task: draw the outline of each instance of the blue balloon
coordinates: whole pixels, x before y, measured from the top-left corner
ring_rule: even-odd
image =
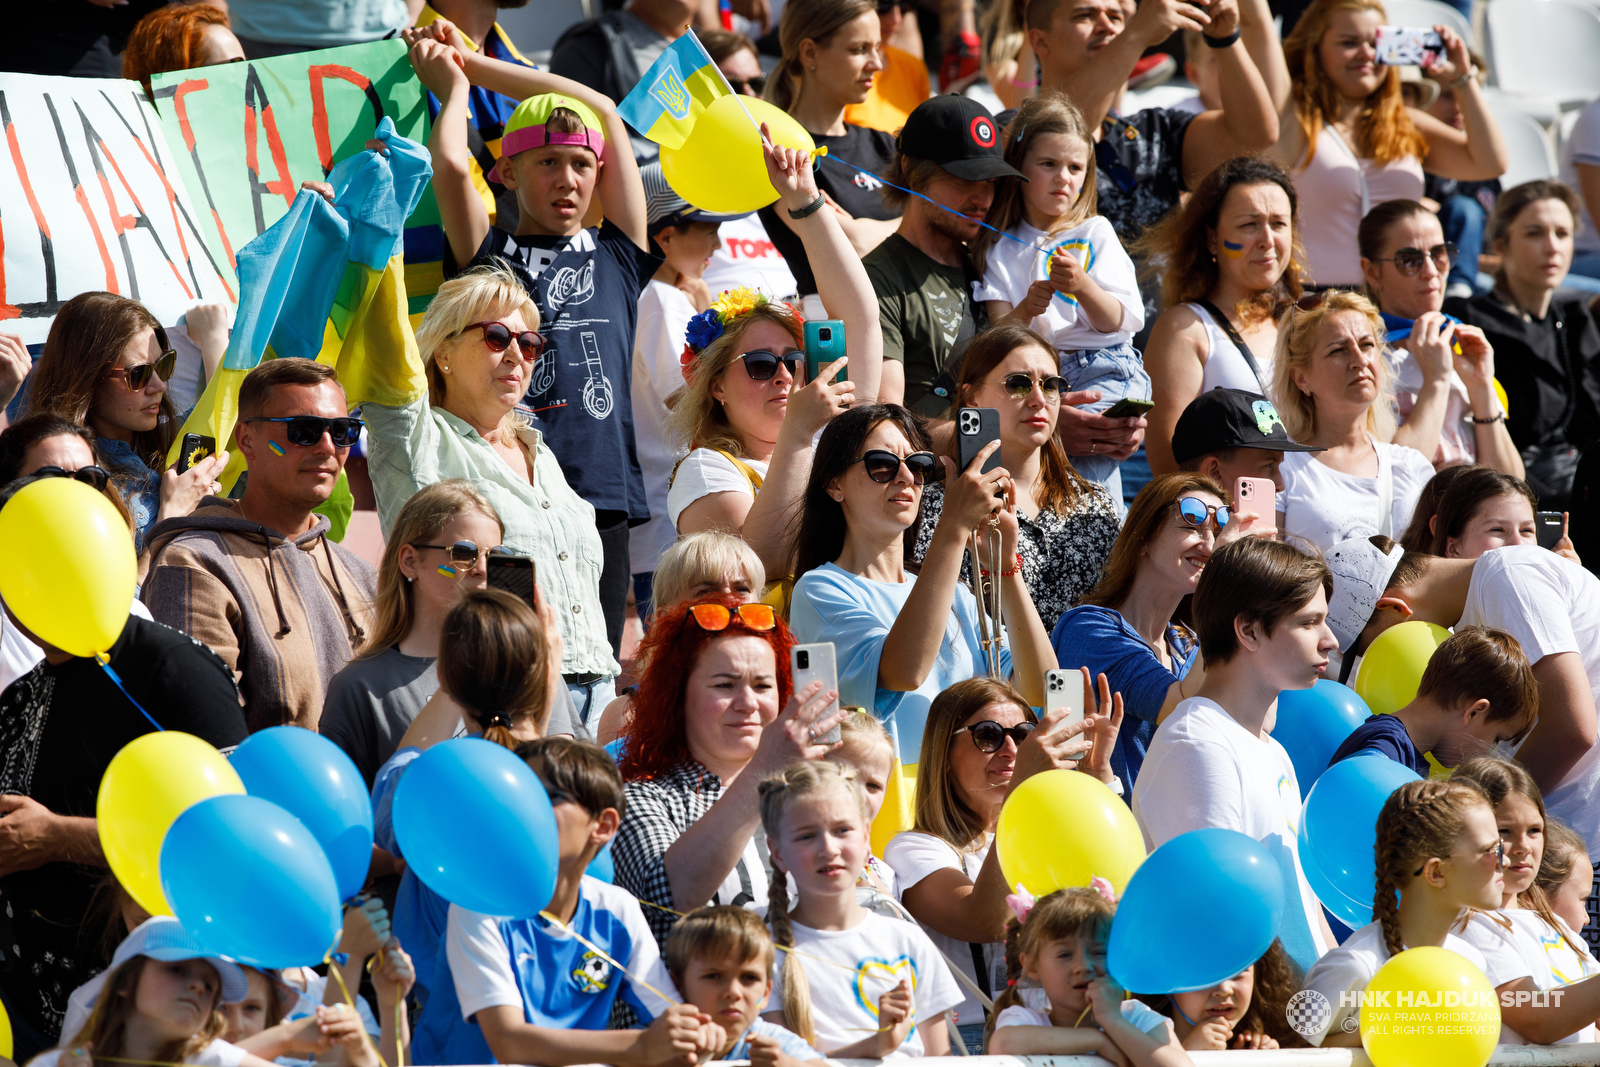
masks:
[[[1300,863],[1310,888],[1323,906],[1338,919],[1354,930],[1373,922],[1370,900],[1365,903],[1352,899],[1333,885],[1322,872],[1317,864],[1306,834],[1304,818],[1298,836],[1298,848]]]
[[[281,726],[254,733],[238,747],[229,760],[250,795],[268,799],[299,819],[318,841],[333,868],[341,900],[350,900],[365,884],[372,857],[374,819],[370,796],[363,777],[345,752],[328,739],[301,727]]]
[[[543,784],[525,763],[504,747],[478,738],[459,738],[433,746],[410,764],[394,794],[393,813],[395,833],[409,868],[431,889],[446,900],[472,911],[511,918],[530,918],[548,906],[554,890],[559,860],[559,842],[553,811]]]
[[[1125,988],[1151,994],[1205,989],[1242,972],[1264,954],[1278,934],[1286,903],[1283,869],[1262,844],[1237,831],[1212,827],[1181,834],[1156,849],[1134,873],[1118,905],[1109,940],[1108,967],[1113,978]]]
[[[1279,696],[1276,722],[1271,734],[1287,751],[1293,764],[1303,800],[1307,797],[1314,783],[1324,772],[1337,749],[1371,713],[1366,703],[1351,689],[1335,681],[1322,679],[1309,689],[1283,691]]]
[[[1317,781],[1305,803],[1300,834],[1302,867],[1315,865],[1326,884],[1354,903],[1369,905],[1375,890],[1376,821],[1389,795],[1406,782],[1421,780],[1417,774],[1406,766],[1375,753],[1354,756],[1331,766]],[[1341,914],[1319,891],[1318,896],[1331,911]]]
[[[252,966],[267,968],[316,965],[336,946],[342,924],[340,898],[332,868],[312,833],[286,810],[260,797],[236,794],[213,797],[191,806],[174,822],[163,842],[160,857],[161,887],[179,922],[208,950]]]
[[[612,847],[614,842],[608,841],[601,849],[590,863],[584,874],[608,884],[614,884],[615,874],[615,868]]]

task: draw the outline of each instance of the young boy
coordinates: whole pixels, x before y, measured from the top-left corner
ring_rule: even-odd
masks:
[[[478,55],[469,67],[478,84],[522,100],[503,128],[500,159],[489,175],[516,194],[520,217],[514,233],[491,226],[487,206],[472,181],[467,135],[470,88],[467,69],[454,48],[435,37],[420,37],[412,47],[411,60],[420,80],[442,102],[429,141],[435,194],[445,235],[445,277],[497,256],[511,264],[537,305],[546,348],[534,368],[524,403],[560,463],[569,485],[593,506],[606,552],[599,590],[613,656],[619,650],[629,576],[628,529],[650,517],[636,453],[631,400],[631,369],[638,296],[659,263],[647,250],[645,199],[625,128],[610,99],[568,79]],[[589,698],[574,693],[581,719],[588,722]],[[605,222],[585,228],[596,199]],[[440,38],[454,31],[441,19],[430,26]]]
[[[751,1060],[752,1067],[794,1067],[799,1061],[822,1060],[823,1055],[790,1030],[758,1017],[770,996],[775,953],[767,928],[756,915],[743,907],[724,905],[701,908],[683,917],[672,928],[665,946],[665,964],[683,1001],[711,1014],[727,1035],[727,1043],[711,1057],[719,1061]]]
[[[1174,459],[1183,471],[1201,473],[1213,478],[1231,494],[1236,479],[1244,477],[1271,479],[1280,494],[1284,487],[1279,469],[1285,452],[1316,452],[1324,449],[1292,442],[1274,405],[1263,396],[1238,389],[1218,388],[1201,394],[1184,409],[1175,425],[1171,443]],[[1257,509],[1271,524],[1270,506]]]
[[[1284,543],[1257,537],[1241,537],[1218,548],[1205,567],[1193,597],[1192,618],[1207,672],[1197,695],[1179,703],[1154,734],[1132,794],[1132,809],[1150,849],[1190,830],[1217,827],[1236,830],[1262,843],[1279,863],[1289,895],[1277,936],[1303,971],[1335,944],[1299,863],[1295,846],[1302,799],[1292,762],[1280,743],[1270,736],[1277,696],[1284,690],[1310,688],[1325,672],[1329,656],[1337,643],[1325,620],[1332,579],[1323,560]]]
[[[1482,627],[1463,627],[1436,648],[1424,672],[1416,699],[1392,714],[1374,714],[1338,747],[1329,765],[1361,753],[1375,752],[1408,766],[1425,779],[1431,771],[1423,753],[1431,752],[1442,765],[1452,768],[1469,758],[1491,754],[1497,744],[1518,742],[1531,729],[1538,711],[1538,688],[1531,667],[1516,640],[1504,631]]]
[[[705,1011],[663,999],[671,984],[637,900],[625,891],[585,875],[588,864],[617,831],[624,802],[622,779],[607,753],[590,743],[559,737],[525,743],[516,750],[545,784],[553,806],[559,835],[560,859],[555,891],[546,910],[625,968],[621,974],[603,955],[541,918],[501,919],[450,906],[444,959],[413,1038],[415,1063],[441,1064],[523,1063],[553,1067],[600,1062],[627,1067],[667,1064],[691,1067],[726,1039]],[[640,1018],[655,1018],[645,1030],[606,1029],[619,994]]]

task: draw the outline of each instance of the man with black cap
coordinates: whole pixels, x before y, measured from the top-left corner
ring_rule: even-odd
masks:
[[[1003,160],[998,127],[990,114],[979,102],[956,94],[930,98],[912,111],[901,131],[883,195],[890,208],[903,210],[898,229],[862,260],[879,301],[884,345],[884,366],[880,398],[886,402],[900,402],[924,415],[939,416],[948,409],[954,389],[946,370],[973,336],[989,326],[985,308],[972,297],[972,285],[979,279],[968,258],[966,243],[977,236],[992,202],[994,179],[1021,174]],[[894,186],[921,194],[913,197]]]
[[[1269,478],[1279,493],[1285,488],[1279,469],[1285,452],[1315,452],[1323,449],[1294,442],[1288,437],[1277,409],[1267,398],[1240,389],[1218,388],[1200,395],[1185,408],[1175,427],[1171,443],[1174,456],[1181,470],[1208,475],[1231,492],[1236,478]]]

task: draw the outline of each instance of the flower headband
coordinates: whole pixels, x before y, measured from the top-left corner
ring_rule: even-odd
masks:
[[[1036,901],[1021,883],[1017,883],[1015,894],[1008,894],[1004,899],[1019,923],[1025,923]],[[1108,902],[1115,906],[1117,899],[1113,885],[1105,878],[1092,875],[1088,888],[1097,892]]]
[[[746,286],[724,291],[715,299],[707,310],[691,318],[686,329],[686,344],[680,356],[680,364],[686,383],[690,380],[694,363],[698,354],[722,336],[727,325],[735,319],[769,303],[765,295]]]

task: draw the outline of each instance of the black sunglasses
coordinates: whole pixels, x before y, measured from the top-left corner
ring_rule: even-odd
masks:
[[[169,380],[174,372],[177,356],[175,349],[167,349],[156,361],[125,368],[117,368],[107,371],[106,378],[123,378],[132,392],[143,390],[148,384],[152,375],[157,375],[164,382]]]
[[[753,381],[768,381],[776,375],[778,365],[781,363],[791,376],[795,377],[803,355],[797,351],[792,351],[779,355],[768,350],[754,350],[737,357],[744,361],[747,374]]]
[[[286,424],[286,439],[293,445],[308,447],[316,445],[325,432],[329,435],[334,446],[340,448],[346,448],[355,444],[364,425],[363,419],[351,417],[327,418],[304,415],[286,417],[254,417],[242,420],[246,422],[265,422]]]
[[[514,334],[510,328],[497,321],[487,321],[469,324],[460,332],[465,333],[474,329],[482,329],[485,344],[491,352],[503,352],[515,338],[524,357],[531,361],[538,359],[546,343],[542,335],[535,331],[524,331]]]
[[[729,84],[735,94],[760,96],[764,90],[766,79],[762,74],[746,79],[729,79]]]
[[[503,550],[504,546],[497,546],[493,548],[479,548],[475,542],[464,540],[450,545],[411,543],[414,549],[435,549],[447,552],[452,567],[469,569],[476,565],[478,558],[492,554],[498,554],[496,550]]]
[[[1036,379],[1024,373],[1018,372],[1006,376],[1001,385],[1008,396],[1014,399],[1025,399],[1031,395],[1035,387],[1039,388],[1046,400],[1057,399],[1066,389],[1066,382],[1060,375],[1054,375]]]
[[[1412,247],[1407,247],[1397,250],[1393,257],[1373,261],[1387,263],[1392,262],[1403,275],[1412,276],[1419,274],[1426,261],[1431,260],[1440,273],[1445,273],[1455,263],[1458,252],[1457,246],[1450,242],[1444,242],[1425,251]]]
[[[970,732],[973,743],[983,753],[996,753],[1003,745],[1008,735],[1019,747],[1037,727],[1034,722],[1024,722],[1008,728],[993,720],[984,720],[958,729],[954,733]]]
[[[90,486],[97,491],[104,492],[109,480],[109,473],[101,467],[93,465],[80,468],[74,471],[68,471],[60,467],[51,465],[38,468],[32,474],[39,477],[59,477],[70,478]]]
[[[943,479],[943,469],[937,458],[932,452],[920,451],[901,457],[892,452],[881,449],[869,449],[860,457],[851,461],[851,465],[857,462],[863,463],[869,478],[876,483],[887,484],[896,478],[902,463],[911,474],[915,484],[920,485]]]

